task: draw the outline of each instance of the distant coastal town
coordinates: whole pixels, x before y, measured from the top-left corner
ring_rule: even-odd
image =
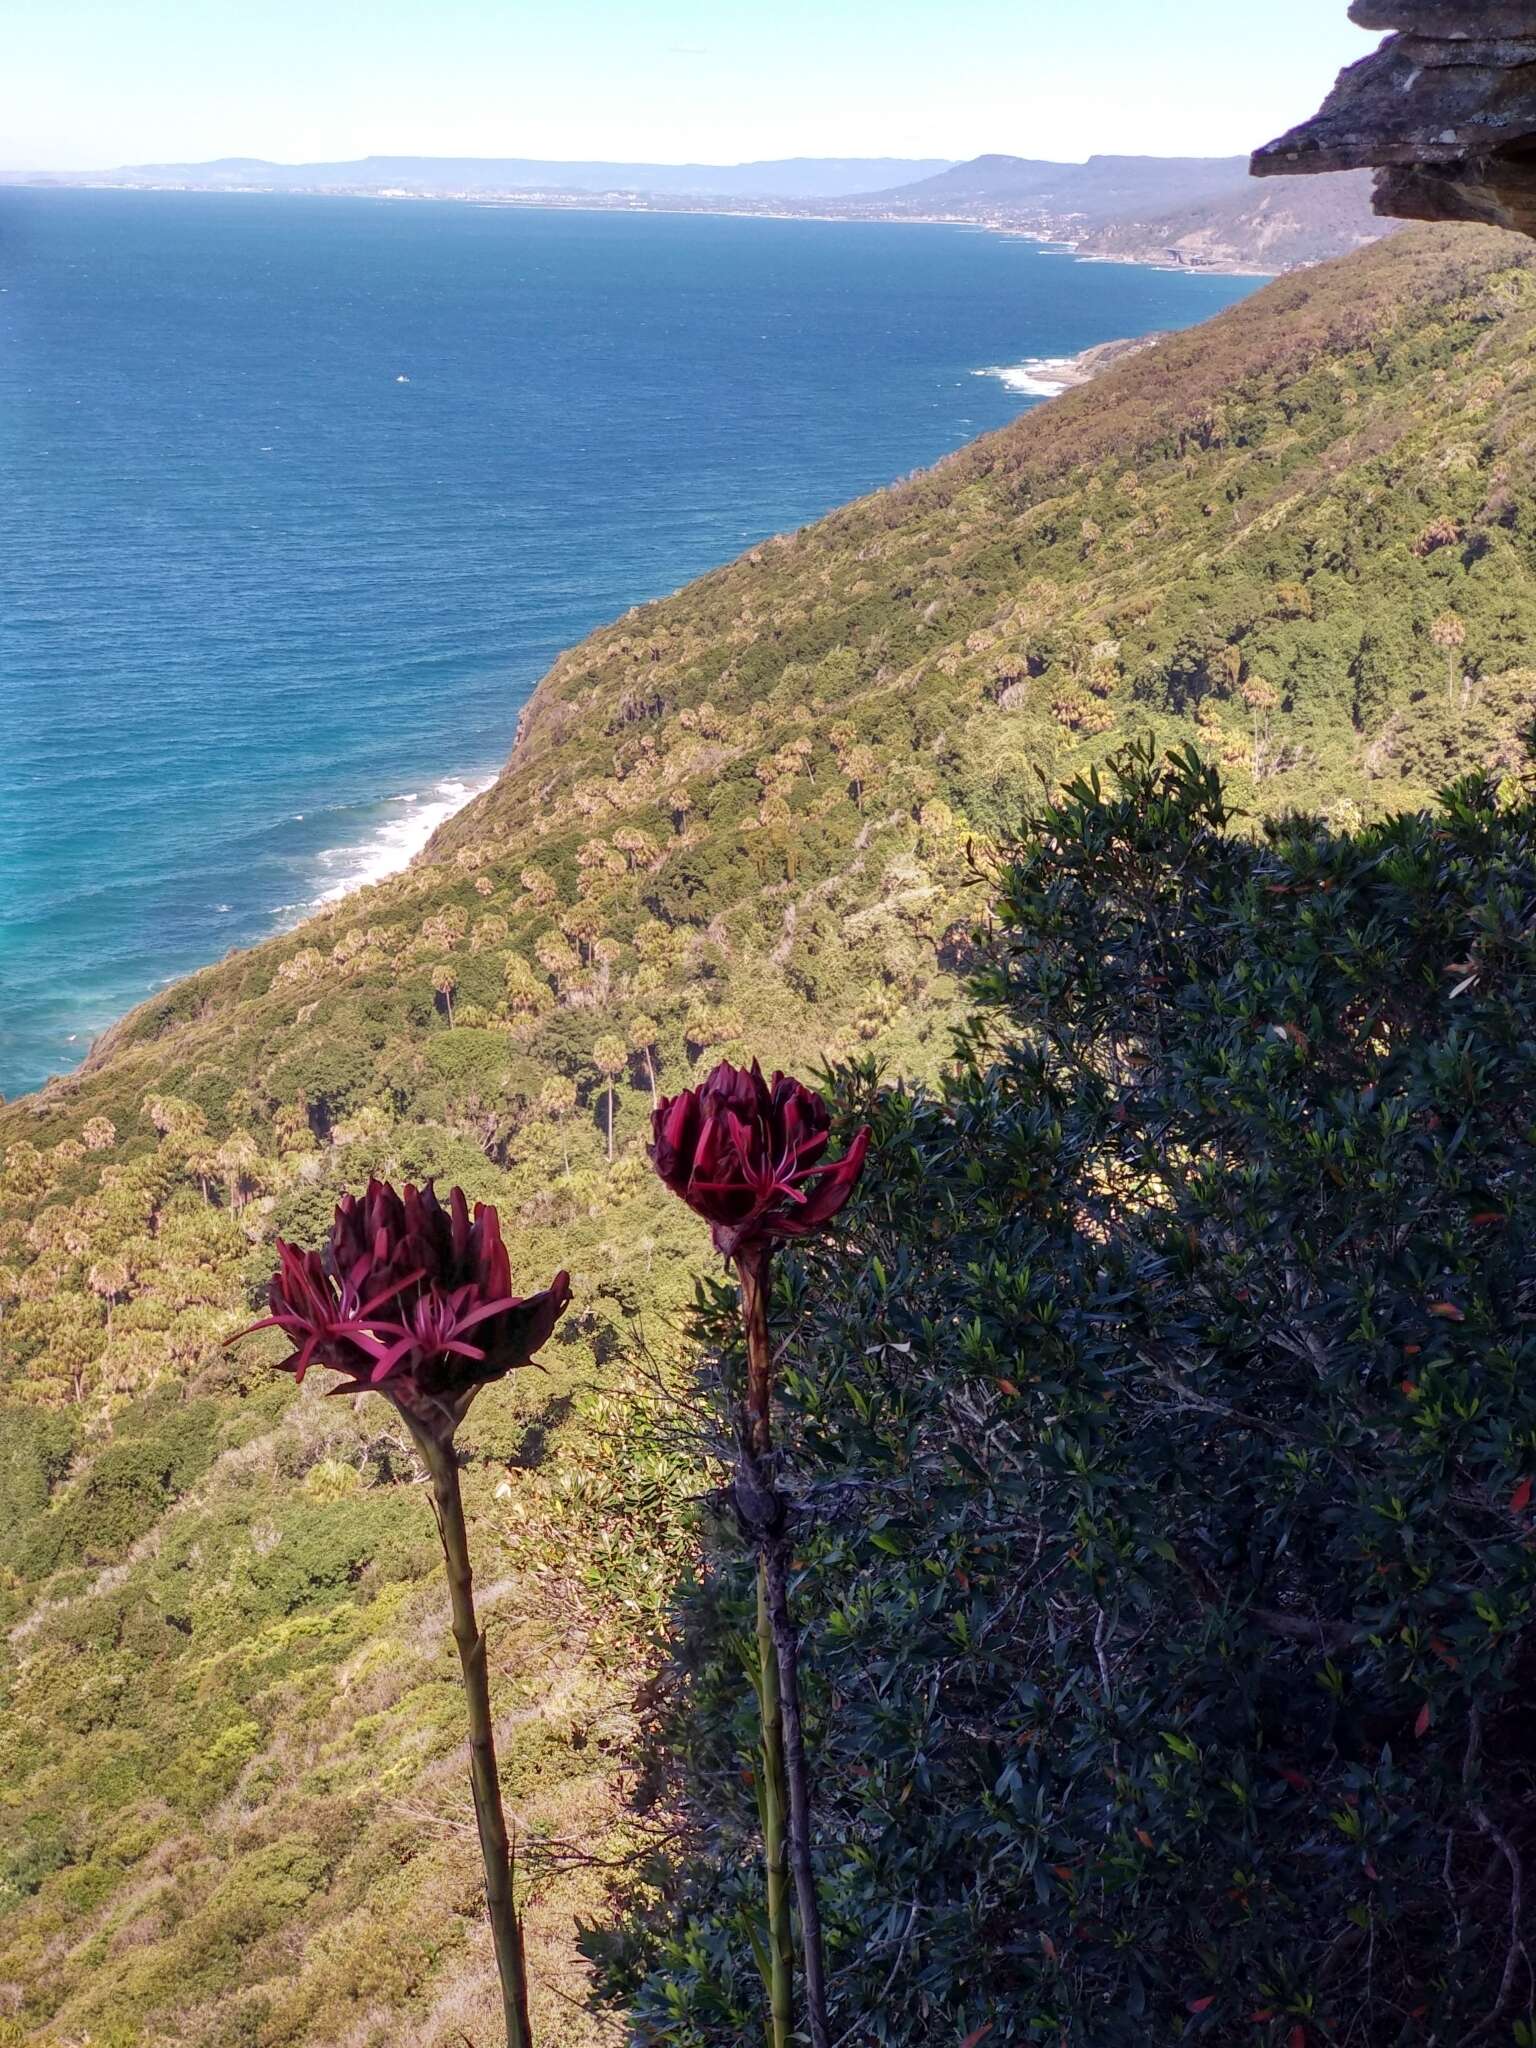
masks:
[[[1387,232],[1371,210],[1365,174],[1324,183],[1302,178],[1249,182],[1245,159],[1090,158],[1084,164],[1052,164],[1005,156],[983,156],[962,164],[796,160],[748,166],[543,165],[514,160],[371,158],[348,164],[285,165],[254,159],[123,167],[117,170],[27,177],[28,185],[91,189],[458,202],[483,206],[640,214],[715,214],[752,218],[961,227],[1028,238],[1081,260],[1118,262],[1207,275],[1270,276],[1349,253]]]

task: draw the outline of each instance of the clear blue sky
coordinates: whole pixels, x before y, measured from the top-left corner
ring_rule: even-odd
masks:
[[[86,168],[244,153],[289,161],[392,152],[731,162],[783,154],[970,156],[986,150],[1075,160],[1095,151],[1218,155],[1246,150],[1311,112],[1338,69],[1375,45],[1346,21],[1346,0],[796,0],[292,0],[4,0],[0,55],[0,168]]]

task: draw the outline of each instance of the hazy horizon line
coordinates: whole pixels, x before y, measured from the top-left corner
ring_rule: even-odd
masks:
[[[22,162],[0,165],[0,177],[87,177],[166,169],[206,170],[243,165],[289,171],[317,168],[348,168],[377,162],[432,165],[453,164],[476,165],[513,164],[589,170],[603,168],[668,171],[718,170],[742,171],[780,165],[919,165],[941,171],[990,160],[1082,168],[1096,160],[1205,163],[1245,160],[1246,151],[1169,152],[1090,149],[1078,157],[1032,157],[1013,150],[983,149],[966,156],[941,153],[913,155],[889,150],[872,154],[801,151],[788,156],[755,156],[733,160],[696,158],[669,159],[589,156],[561,157],[375,149],[354,156],[282,158],[235,151],[207,157],[149,156],[109,163],[51,166]]]

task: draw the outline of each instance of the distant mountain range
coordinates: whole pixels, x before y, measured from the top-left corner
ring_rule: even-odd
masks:
[[[1387,231],[1370,210],[1368,176],[1279,179],[1254,186],[1244,158],[1093,156],[1074,164],[988,153],[966,162],[893,158],[794,158],[729,165],[672,165],[514,158],[371,156],[354,161],[289,165],[240,156],[203,163],[144,164],[26,181],[75,186],[239,192],[360,194],[498,200],[509,203],[825,215],[882,220],[958,220],[1070,241],[1085,255],[1223,271],[1279,272],[1347,253]]]
[[[353,161],[282,164],[257,158],[231,157],[203,163],[142,164],[94,174],[72,174],[50,182],[222,190],[400,192],[437,196],[541,191],[600,194],[627,193],[661,196],[809,199],[865,194],[912,182],[949,168],[949,160],[889,158],[797,158],[732,165],[672,165],[509,158],[449,158],[376,155]]]

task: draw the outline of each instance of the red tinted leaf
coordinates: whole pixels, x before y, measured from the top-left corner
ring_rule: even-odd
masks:
[[[1431,1305],[1428,1312],[1433,1316],[1460,1324],[1466,1320],[1464,1312],[1455,1304],[1447,1301],[1443,1301]]]
[[[1135,1831],[1137,1841],[1150,1850],[1155,1848],[1155,1844],[1150,1834],[1144,1829],[1139,1828]]]
[[[1192,2014],[1200,2014],[1208,2010],[1215,2002],[1214,1994],[1189,2002],[1187,2010]]]
[[[1469,1220],[1474,1227],[1488,1227],[1503,1223],[1506,1219],[1502,1212],[1489,1210],[1474,1213]]]
[[[1510,1512],[1517,1515],[1522,1514],[1528,1509],[1532,1498],[1533,1484],[1531,1477],[1527,1477],[1520,1482],[1510,1499]]]
[[[1042,1931],[1040,1937],[1042,1949],[1049,1960],[1055,1962],[1058,1958],[1058,1952],[1052,1938],[1046,1933]]]
[[[996,1383],[999,1389],[1006,1395],[1012,1397],[1017,1397],[1019,1392],[1017,1385],[1011,1380],[1004,1378],[999,1378]]]
[[[1304,1792],[1311,1790],[1311,1781],[1301,1773],[1293,1769],[1284,1768],[1279,1771],[1279,1776],[1295,1790]]]
[[[1420,1711],[1414,1725],[1414,1732],[1417,1738],[1423,1738],[1431,1726],[1432,1716],[1430,1704],[1426,1702]]]
[[[1379,1872],[1372,1861],[1368,1860],[1363,1865],[1365,1874],[1373,1881],[1379,1881]]]
[[[1307,2048],[1307,2029],[1299,2023],[1292,2027],[1288,2036],[1288,2048]]]
[[[987,2021],[967,2035],[960,2044],[960,2048],[976,2048],[993,2030],[995,2022]]]

